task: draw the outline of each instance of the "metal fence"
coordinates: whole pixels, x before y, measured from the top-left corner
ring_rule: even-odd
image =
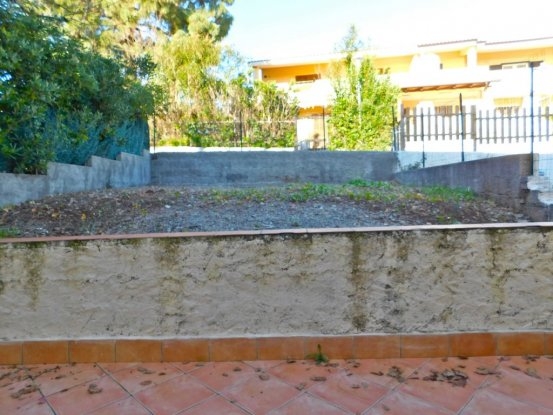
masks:
[[[549,107],[526,108],[501,108],[490,110],[480,110],[475,107],[458,106],[453,108],[449,107],[449,112],[443,111],[443,108],[418,110],[404,109],[401,119],[394,131],[394,149],[402,152],[404,168],[413,168],[428,167],[491,157],[508,154],[531,154],[531,170],[535,176],[539,176],[548,182],[547,186],[553,191],[553,126],[553,114]]]
[[[294,146],[296,134],[296,120],[263,120],[242,119],[238,120],[210,121],[190,121],[184,122],[170,131],[163,130],[154,124],[152,138],[152,146],[162,145],[208,147],[289,147]]]
[[[423,147],[428,151],[444,151],[456,149],[461,145],[466,151],[523,152],[529,152],[533,150],[532,145],[538,143],[549,143],[552,139],[553,129],[552,114],[549,107],[532,109],[520,108],[509,108],[489,110],[477,110],[475,106],[468,107],[456,107],[450,114],[443,114],[429,109],[416,111],[405,109],[399,124],[398,149],[408,151],[419,150]]]

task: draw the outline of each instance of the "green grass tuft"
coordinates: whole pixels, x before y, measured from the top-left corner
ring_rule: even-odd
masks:
[[[417,188],[398,184],[393,182],[375,181],[368,181],[361,179],[354,179],[344,184],[320,184],[308,183],[294,184],[278,187],[247,188],[235,189],[213,189],[206,191],[203,196],[205,200],[216,202],[237,201],[259,203],[271,200],[300,203],[316,200],[332,198],[346,198],[356,201],[396,202],[414,200],[433,202],[454,202],[471,201],[476,199],[476,195],[471,189],[451,188],[444,186],[431,186]]]
[[[16,237],[19,235],[19,231],[17,229],[13,228],[0,228],[0,238],[3,238]]]

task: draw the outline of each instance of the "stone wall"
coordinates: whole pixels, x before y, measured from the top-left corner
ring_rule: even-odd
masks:
[[[441,226],[310,231],[306,230],[153,235],[126,237],[89,237],[0,240],[0,341],[22,341],[42,339],[147,338],[219,338],[239,336],[346,335],[364,333],[442,333],[473,331],[512,331],[551,330],[553,325],[553,263],[551,259],[553,232],[552,224]]]

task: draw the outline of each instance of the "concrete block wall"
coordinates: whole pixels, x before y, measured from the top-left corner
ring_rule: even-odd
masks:
[[[239,186],[276,185],[295,182],[332,183],[344,183],[351,179],[380,180],[391,180],[398,167],[397,153],[389,152],[353,152],[299,151],[295,152],[283,151],[245,151],[241,152],[160,153],[156,153],[152,160],[152,185],[220,186]]]
[[[531,175],[531,157],[529,153],[520,155],[510,155],[433,167],[422,169],[399,172],[395,174],[395,179],[404,184],[418,186],[441,185],[462,188],[469,188],[479,194],[490,198],[500,205],[524,212],[528,192],[526,185],[526,178]]]
[[[116,160],[111,160],[94,156],[90,160],[88,166],[82,166],[58,163],[49,163],[47,175],[32,175],[0,173],[0,206],[19,203],[29,200],[39,199],[49,195],[90,190],[94,190],[111,187],[118,188],[146,185],[150,184],[151,170],[149,152],[145,151],[143,156],[121,153]]]

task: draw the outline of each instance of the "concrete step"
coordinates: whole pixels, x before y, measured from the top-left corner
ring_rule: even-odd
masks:
[[[540,191],[538,194],[538,200],[542,203],[546,205],[553,205],[553,191]]]
[[[553,187],[549,178],[542,176],[529,176],[527,182],[527,188],[530,190],[534,190],[542,192],[545,192],[553,190]]]

